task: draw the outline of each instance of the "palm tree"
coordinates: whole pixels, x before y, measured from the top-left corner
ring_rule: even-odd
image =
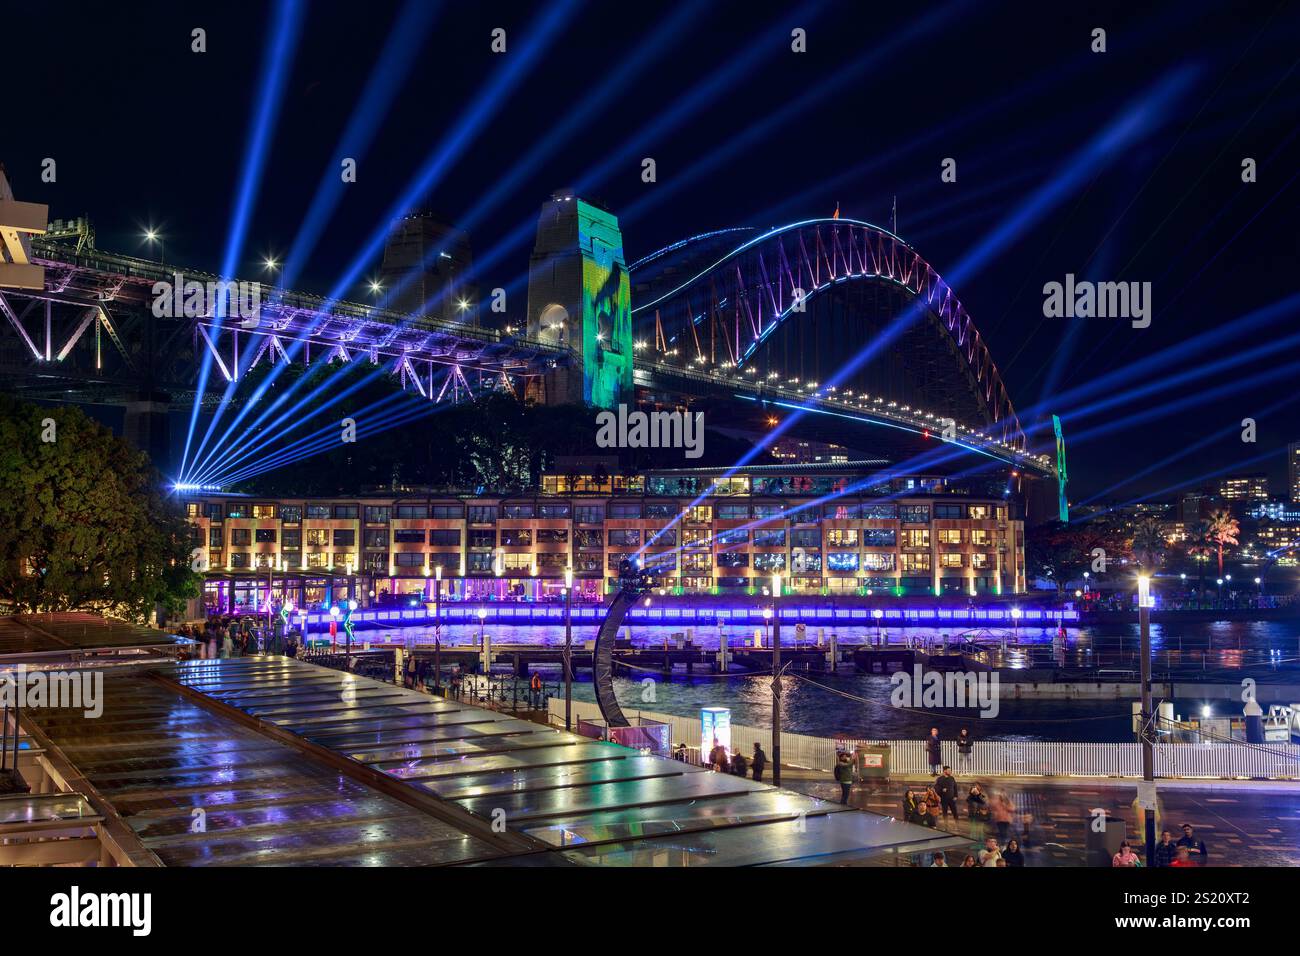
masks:
[[[1135,527],[1132,544],[1132,551],[1135,559],[1146,572],[1154,574],[1162,564],[1167,547],[1167,538],[1161,523],[1153,517],[1141,518]]]
[[[1197,556],[1197,563],[1199,571],[1199,576],[1197,606],[1200,605],[1204,592],[1204,573],[1205,559],[1213,549],[1213,543],[1211,527],[1207,520],[1197,520],[1187,527],[1186,532],[1188,544],[1188,553]]]
[[[1223,575],[1223,550],[1225,545],[1238,545],[1240,529],[1238,521],[1227,510],[1219,509],[1212,512],[1208,517],[1207,522],[1209,526],[1209,537],[1215,546],[1217,552],[1218,568],[1219,576]]]

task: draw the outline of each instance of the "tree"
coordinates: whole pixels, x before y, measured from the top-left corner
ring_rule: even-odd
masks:
[[[0,395],[0,577],[0,596],[22,611],[88,610],[142,620],[160,604],[168,613],[181,610],[185,600],[199,595],[199,576],[190,569],[193,533],[177,500],[164,494],[162,478],[146,457],[74,407],[42,408]]]
[[[1096,548],[1104,552],[1106,564],[1118,560],[1125,550],[1125,540],[1112,525],[1103,520],[1070,523],[1052,522],[1031,529],[1027,536],[1026,549],[1026,561],[1031,576],[1044,578],[1051,581],[1059,592],[1065,589],[1070,581],[1080,576],[1094,564]]]
[[[1188,553],[1197,557],[1198,570],[1198,606],[1204,594],[1204,581],[1205,561],[1209,554],[1213,552],[1213,535],[1210,523],[1205,520],[1198,520],[1191,523],[1187,528]]]
[[[1150,574],[1154,574],[1161,566],[1168,548],[1168,541],[1161,523],[1153,517],[1145,517],[1138,521],[1135,527],[1132,543],[1132,551],[1134,558],[1141,567]]]
[[[1217,554],[1218,572],[1221,577],[1223,573],[1223,551],[1225,545],[1237,545],[1240,531],[1239,523],[1227,510],[1217,509],[1208,515],[1209,537],[1215,547]]]

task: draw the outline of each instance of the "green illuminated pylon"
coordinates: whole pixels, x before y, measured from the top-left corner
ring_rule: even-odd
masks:
[[[1061,421],[1058,416],[1053,415],[1052,419],[1056,441],[1059,518],[1061,522],[1066,523],[1069,519],[1068,501],[1066,492],[1067,472],[1065,445]]]
[[[542,208],[530,270],[527,334],[533,339],[569,350],[568,366],[559,368],[546,377],[546,399],[548,403],[581,402],[609,409],[633,399],[633,345],[629,280],[617,216],[573,195],[571,190],[560,190]]]

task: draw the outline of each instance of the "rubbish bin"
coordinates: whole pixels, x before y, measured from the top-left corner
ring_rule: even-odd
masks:
[[[890,745],[860,745],[855,748],[854,758],[859,779],[863,780],[882,779],[888,779],[890,771]]]
[[[1123,819],[1104,813],[1090,813],[1084,817],[1084,837],[1086,866],[1107,867],[1111,865],[1113,856],[1119,851],[1120,845],[1126,838],[1126,825]],[[1134,843],[1134,852],[1144,857],[1145,848]]]

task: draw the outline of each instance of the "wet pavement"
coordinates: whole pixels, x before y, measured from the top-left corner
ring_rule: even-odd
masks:
[[[1191,823],[1197,838],[1205,842],[1210,866],[1300,866],[1300,784],[1259,784],[1243,781],[1204,785],[1171,784],[1159,786],[1157,829],[1169,828],[1175,840],[1181,836],[1180,824]],[[1026,861],[1028,866],[1075,866],[1083,864],[1085,843],[1094,808],[1104,808],[1111,821],[1123,821],[1125,839],[1139,843],[1134,805],[1136,784],[1096,782],[1080,778],[1057,782],[998,778],[978,780],[986,793],[1005,792],[1022,819],[1012,830],[1024,836],[1024,813],[1030,816]],[[926,786],[927,777],[856,784],[851,797],[851,805],[901,818],[903,793],[909,787]],[[966,818],[965,796],[976,777],[959,776],[959,820],[946,819],[942,828],[970,839],[973,853],[991,826]],[[783,785],[828,799],[838,799],[839,787],[825,774],[783,770]]]

